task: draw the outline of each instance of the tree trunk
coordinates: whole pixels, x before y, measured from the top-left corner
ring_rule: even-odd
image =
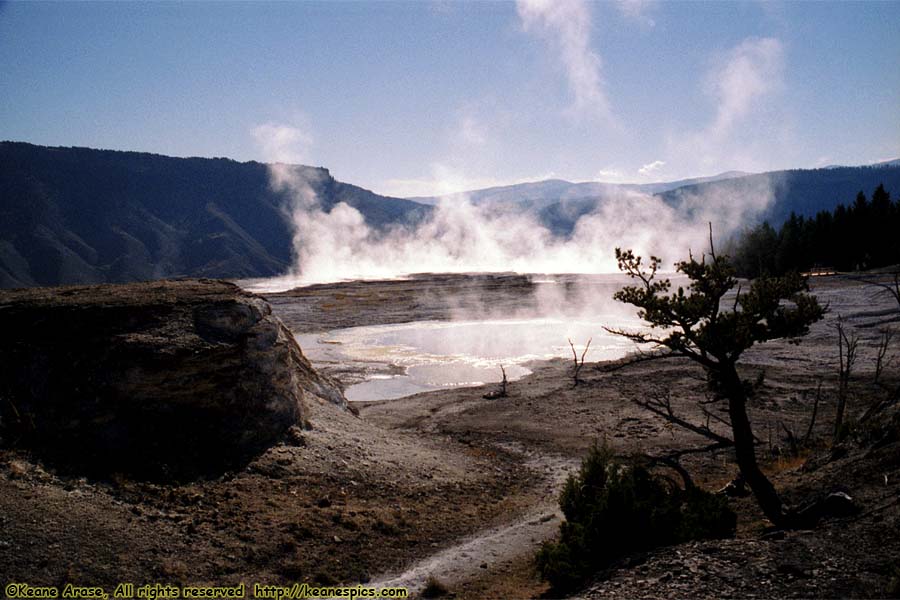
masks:
[[[756,460],[753,433],[746,409],[746,393],[734,365],[722,366],[722,391],[727,398],[737,460],[740,470],[766,517],[776,526],[785,526],[787,521],[781,500],[773,485],[760,469]]]
[[[837,404],[835,420],[833,430],[833,436],[832,440],[834,444],[836,444],[841,441],[844,416],[846,401],[846,394],[843,389],[843,382],[841,382],[838,397],[838,404]]]

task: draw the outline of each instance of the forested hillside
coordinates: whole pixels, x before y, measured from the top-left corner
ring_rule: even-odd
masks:
[[[809,218],[792,212],[778,230],[767,221],[745,232],[737,241],[731,251],[739,274],[750,278],[762,275],[779,275],[791,271],[807,271],[811,269],[833,269],[841,271],[862,270],[891,266],[900,264],[900,201],[893,201],[889,192],[880,183],[869,198],[860,190],[852,203],[841,203],[833,210],[824,210]]]

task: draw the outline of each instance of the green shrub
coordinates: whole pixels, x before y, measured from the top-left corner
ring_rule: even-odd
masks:
[[[890,571],[890,577],[886,592],[887,597],[892,598],[900,598],[900,564],[893,566]]]
[[[545,543],[537,555],[537,567],[556,593],[570,592],[585,584],[592,575],[628,554],[694,539],[728,537],[734,534],[736,517],[723,498],[695,488],[685,491],[665,479],[655,476],[642,465],[630,465],[616,458],[607,446],[595,444],[582,464],[579,473],[568,478],[560,497],[560,505],[566,520],[561,524],[559,541]]]
[[[421,598],[438,598],[447,595],[449,592],[447,588],[442,582],[432,575],[429,575],[426,581],[426,585],[421,594]]]
[[[716,495],[697,488],[679,492],[682,497],[681,514],[676,543],[689,540],[706,539],[715,539],[733,537],[736,527],[736,516],[723,496]]]

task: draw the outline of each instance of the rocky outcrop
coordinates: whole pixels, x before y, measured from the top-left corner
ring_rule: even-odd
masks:
[[[131,284],[0,291],[0,435],[4,444],[28,447],[61,468],[92,474],[126,473],[153,478],[188,478],[219,473],[242,464],[278,441],[290,427],[303,424],[309,401],[327,401],[346,407],[346,401],[336,382],[315,372],[290,333],[262,299],[226,282],[211,280],[181,280]]]

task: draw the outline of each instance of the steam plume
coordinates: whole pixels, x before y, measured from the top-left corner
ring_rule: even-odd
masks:
[[[526,31],[537,30],[554,47],[565,70],[570,87],[575,99],[575,110],[611,122],[612,115],[601,75],[602,60],[590,47],[591,20],[588,4],[583,0],[517,0],[518,14]]]
[[[272,187],[285,192],[290,199],[289,213],[294,226],[294,266],[285,277],[266,283],[267,289],[285,289],[299,285],[349,279],[388,278],[423,272],[615,273],[614,247],[632,247],[637,253],[659,255],[670,263],[685,256],[688,249],[700,250],[707,246],[707,222],[713,222],[717,236],[725,237],[767,207],[773,195],[768,182],[755,189],[741,189],[740,197],[691,195],[684,196],[678,209],[667,204],[659,197],[623,190],[614,191],[599,202],[596,210],[579,219],[570,238],[556,237],[528,211],[475,205],[459,194],[442,200],[428,219],[414,228],[398,226],[383,232],[369,227],[359,211],[343,202],[326,211],[318,200],[314,187],[318,171],[284,164],[270,166]]]

